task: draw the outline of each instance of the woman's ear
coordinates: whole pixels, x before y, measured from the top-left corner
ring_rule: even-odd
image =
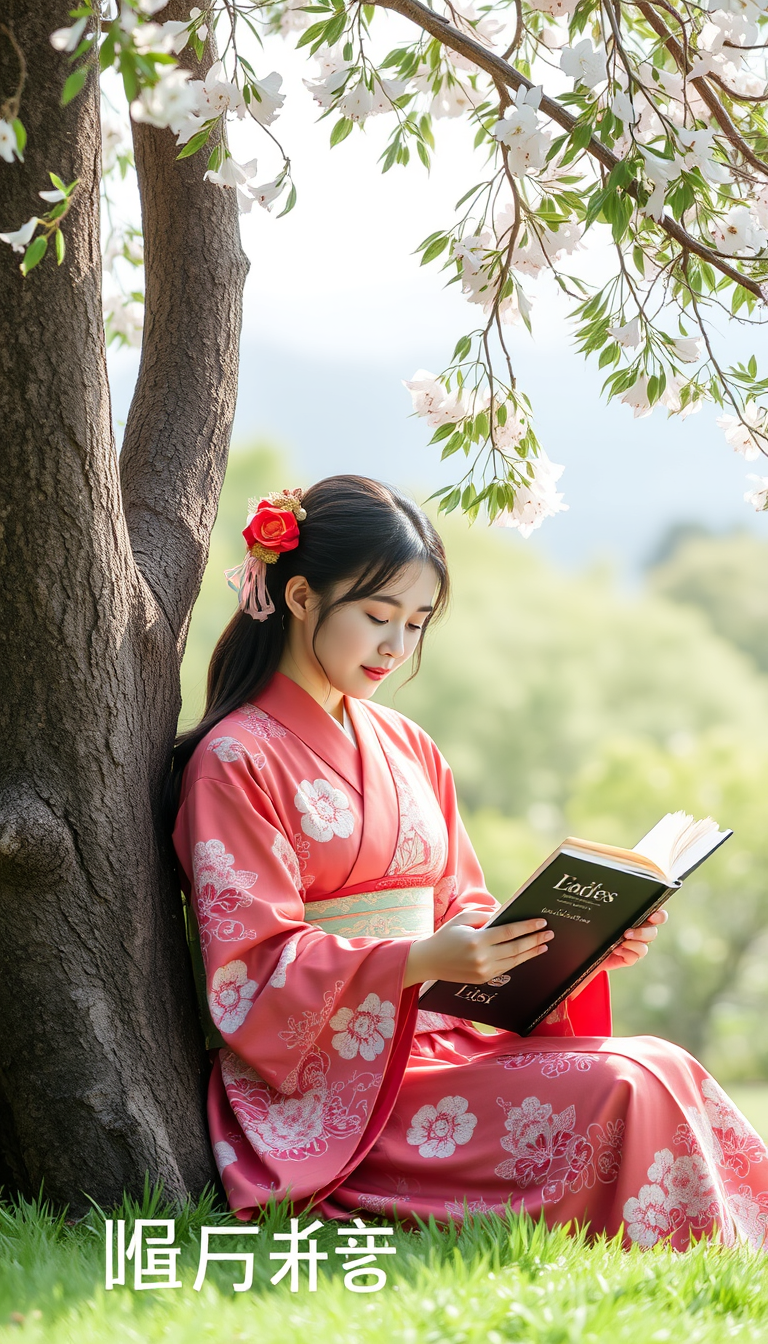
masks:
[[[306,621],[314,604],[312,600],[315,596],[308,582],[304,576],[299,575],[290,577],[284,589],[286,606],[294,618],[301,621]]]

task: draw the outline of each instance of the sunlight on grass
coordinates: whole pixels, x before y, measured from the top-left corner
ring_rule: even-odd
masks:
[[[662,1250],[624,1252],[616,1242],[599,1239],[591,1245],[559,1228],[552,1231],[521,1216],[471,1218],[462,1230],[430,1223],[415,1230],[395,1228],[396,1255],[380,1260],[389,1277],[380,1292],[354,1293],[344,1287],[344,1272],[336,1255],[337,1225],[329,1222],[317,1233],[318,1247],[329,1256],[319,1267],[317,1292],[308,1291],[304,1264],[300,1291],[291,1294],[287,1282],[269,1283],[277,1268],[268,1253],[285,1245],[272,1240],[272,1233],[288,1228],[288,1209],[272,1207],[261,1221],[259,1235],[221,1238],[215,1249],[254,1251],[253,1287],[235,1294],[232,1284],[243,1280],[242,1262],[210,1265],[201,1292],[193,1291],[202,1225],[233,1225],[211,1195],[183,1206],[164,1205],[160,1191],[147,1189],[140,1205],[128,1199],[111,1216],[125,1219],[128,1238],[135,1218],[175,1218],[179,1289],[104,1288],[105,1241],[103,1215],[97,1209],[73,1226],[43,1202],[0,1202],[0,1338],[66,1344],[141,1343],[192,1344],[207,1341],[284,1341],[304,1344],[313,1335],[342,1344],[443,1344],[503,1344],[568,1344],[607,1340],[638,1344],[684,1340],[689,1344],[719,1344],[723,1339],[762,1342],[768,1337],[768,1262],[762,1254],[700,1242],[684,1255]],[[373,1229],[378,1220],[366,1215],[366,1228]]]

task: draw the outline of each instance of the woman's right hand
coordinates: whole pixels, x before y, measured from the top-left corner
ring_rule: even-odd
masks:
[[[459,913],[430,936],[412,942],[403,983],[404,988],[430,980],[444,980],[457,983],[481,984],[546,951],[548,943],[555,934],[546,927],[545,919],[533,919],[486,928],[482,927],[490,917],[487,910],[469,908]]]

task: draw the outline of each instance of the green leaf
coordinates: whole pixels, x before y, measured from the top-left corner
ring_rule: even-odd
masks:
[[[470,352],[472,343],[471,338],[467,336],[463,336],[457,343],[453,353],[452,360],[454,362],[464,360]]]
[[[434,444],[442,441],[450,436],[455,431],[455,426],[451,424],[444,424],[436,429],[430,441],[430,444]]]
[[[426,146],[422,141],[417,141],[417,151],[421,161],[428,170],[430,167],[430,159],[429,152]]]
[[[15,133],[17,144],[18,155],[22,158],[27,139],[27,135],[25,127],[19,118],[15,118],[11,124]]]
[[[54,233],[57,264],[61,265],[65,256],[65,241],[61,229],[57,229]]]
[[[214,123],[212,122],[209,126],[205,127],[190,138],[188,142],[176,156],[177,161],[193,155],[205,145],[210,136]]]
[[[434,239],[425,250],[420,263],[422,266],[430,262],[442,253],[445,249],[449,240],[448,235],[443,234]]]
[[[291,185],[285,206],[276,217],[279,218],[291,211],[296,203],[297,195],[295,184],[291,183]]]
[[[327,25],[326,31],[324,39],[328,46],[334,46],[346,27],[347,17],[346,11],[343,7]]]
[[[47,250],[48,241],[46,235],[38,235],[30,243],[25,252],[21,265],[22,274],[25,276],[42,260]]]
[[[80,66],[69,75],[64,84],[61,96],[61,106],[65,106],[74,99],[84,86],[88,72],[87,66]]]
[[[335,125],[331,133],[330,140],[331,148],[340,143],[349,136],[353,128],[354,123],[349,119],[345,118],[341,118]]]
[[[321,40],[324,38],[328,21],[324,20],[311,25],[303,32],[296,44],[297,49],[311,43],[319,36]]]

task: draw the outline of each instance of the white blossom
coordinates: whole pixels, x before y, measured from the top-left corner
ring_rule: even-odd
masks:
[[[570,16],[575,10],[578,0],[528,0],[529,7],[533,10],[549,14],[556,18],[565,15]]]
[[[137,0],[138,9],[143,13],[147,15],[153,15],[167,6],[168,0]]]
[[[164,40],[167,44],[165,49],[177,55],[185,48],[191,35],[191,29],[189,21],[166,21],[162,26]]]
[[[343,63],[339,68],[330,71],[324,79],[313,81],[303,80],[304,84],[320,107],[327,108],[331,106],[348,78],[351,67]]]
[[[648,151],[641,149],[645,166],[645,172],[653,184],[654,188],[646,204],[642,209],[645,214],[651,218],[660,221],[664,212],[665,191],[668,184],[679,176],[681,168],[681,160],[676,156],[672,160],[662,159]]]
[[[59,189],[52,189],[50,190],[42,190],[38,191],[38,195],[45,201],[51,203],[55,203],[60,201],[66,199],[66,192]]]
[[[701,338],[697,337],[690,337],[686,338],[675,338],[672,342],[671,348],[674,354],[679,361],[685,363],[693,363],[697,362],[701,354]]]
[[[87,23],[87,15],[76,20],[74,24],[69,27],[63,27],[55,30],[50,36],[51,45],[58,51],[65,52],[72,52],[78,46]]]
[[[205,120],[232,112],[242,119],[246,112],[246,105],[242,92],[236,85],[225,78],[223,64],[219,60],[212,64],[207,73],[204,81],[192,81],[191,87],[195,90],[197,97],[196,113]]]
[[[574,79],[575,83],[582,83],[592,89],[607,79],[607,72],[605,52],[601,48],[595,49],[590,39],[586,37],[574,47],[565,47],[561,54],[560,67],[566,75]]]
[[[418,369],[411,380],[403,380],[404,385],[411,393],[413,409],[418,416],[425,418],[430,426],[437,427],[450,423],[457,423],[469,413],[458,394],[449,392],[443,383],[433,374],[426,370]]]
[[[537,112],[542,96],[541,85],[529,89],[522,87],[517,91],[514,104],[508,115],[497,122],[491,130],[496,139],[507,147],[510,171],[516,176],[524,176],[533,170],[541,169],[544,165],[551,138],[540,126]]]
[[[131,103],[130,110],[134,121],[145,122],[158,127],[168,127],[176,133],[189,115],[195,111],[197,104],[197,93],[189,84],[190,72],[176,67],[165,69],[155,86],[143,88],[138,98]]]
[[[14,127],[4,119],[0,119],[0,158],[11,164],[16,157],[23,162],[23,157],[19,149],[16,133]]]
[[[105,177],[111,172],[117,162],[118,156],[121,149],[128,153],[130,148],[126,131],[122,124],[102,111],[101,128],[102,173]]]
[[[120,294],[105,296],[103,303],[103,311],[105,323],[109,328],[110,333],[121,336],[129,346],[140,347],[142,338],[143,322],[143,310],[141,305],[133,300],[127,300]]]
[[[252,97],[249,107],[252,117],[264,126],[269,126],[275,121],[285,101],[285,95],[279,92],[282,82],[282,77],[278,72],[274,71],[262,79],[252,81],[252,89],[258,94],[258,98]]]
[[[748,474],[747,479],[757,483],[757,488],[744,493],[744,500],[753,505],[754,509],[759,512],[764,511],[768,508],[768,477],[763,477],[752,474]]]
[[[489,14],[480,16],[471,0],[464,0],[463,4],[454,1],[451,6],[452,17],[458,27],[473,36],[485,46],[492,48],[496,38],[504,29],[504,25]],[[450,52],[450,60],[453,65],[471,72],[478,72],[478,67],[470,58],[455,52]]]
[[[727,443],[748,461],[757,459],[761,454],[761,449],[753,430],[761,431],[763,435],[768,435],[768,411],[750,399],[745,403],[741,417],[728,414],[718,417],[716,424],[724,430]],[[764,447],[768,445],[763,439]]]
[[[0,233],[0,241],[4,242],[12,246],[13,250],[17,252],[23,252],[29,243],[37,227],[39,221],[37,217],[32,217],[27,221],[17,230],[12,232],[4,233]]]
[[[354,122],[362,122],[372,113],[374,100],[372,93],[363,80],[346,92],[338,102],[337,109],[344,117]]]
[[[666,408],[670,415],[678,415],[681,420],[685,419],[689,415],[698,412],[702,407],[703,396],[696,387],[692,387],[687,404],[683,406],[680,390],[686,381],[676,376],[667,377],[665,389],[659,399],[660,404]]]
[[[255,197],[251,195],[249,185],[255,177],[257,166],[257,159],[252,160],[245,164],[239,164],[232,156],[228,156],[218,170],[207,170],[204,175],[204,180],[209,180],[215,184],[223,187],[235,189],[238,206],[240,213],[250,213]]]
[[[253,200],[269,212],[272,206],[282,193],[287,182],[285,175],[281,175],[272,181],[256,187],[248,187],[248,193],[252,196]]]
[[[638,114],[633,105],[629,97],[625,92],[618,90],[615,94],[611,104],[611,112],[625,125],[629,126],[635,124],[638,119]]]
[[[463,86],[460,82],[456,81],[449,83],[445,81],[439,90],[434,96],[430,108],[430,114],[436,119],[458,117],[475,105],[476,100],[471,89]]]
[[[651,414],[653,408],[648,398],[648,379],[646,375],[640,375],[633,386],[628,389],[621,398],[622,403],[629,405],[633,410],[633,418],[643,418]]]
[[[711,130],[690,130],[683,127],[678,132],[678,139],[685,150],[684,159],[686,167],[699,169],[708,180],[714,182],[725,182],[731,180],[727,167],[713,158],[712,153],[715,132]]]
[[[635,317],[630,321],[621,326],[615,327],[610,327],[608,330],[609,334],[624,348],[634,348],[638,346],[641,338],[639,317]]]
[[[516,488],[514,507],[510,510],[503,510],[495,521],[497,525],[516,528],[525,539],[547,518],[570,507],[562,503],[563,495],[555,490],[555,485],[565,468],[561,465],[552,463],[543,451],[537,457],[529,460],[534,469],[534,476],[527,484]]]
[[[716,245],[721,252],[727,255],[733,255],[743,252],[761,251],[768,241],[768,235],[760,226],[747,205],[742,204],[731,207],[724,219],[718,221],[710,227]]]

